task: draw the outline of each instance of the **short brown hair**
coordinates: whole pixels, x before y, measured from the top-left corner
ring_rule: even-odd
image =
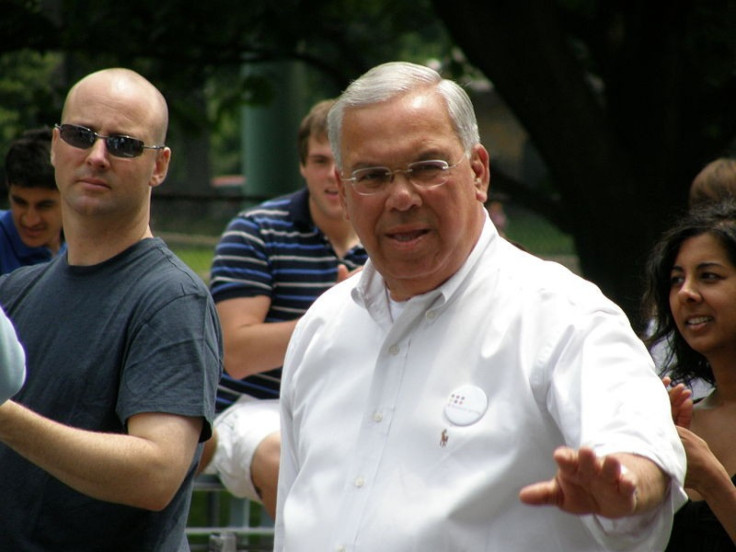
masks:
[[[330,109],[336,101],[335,99],[326,99],[315,104],[301,122],[298,132],[298,151],[301,165],[305,165],[309,152],[309,138],[312,136],[327,138],[328,134],[327,127],[327,115]]]
[[[736,159],[721,157],[707,164],[696,176],[691,185],[689,195],[689,209],[713,202],[717,202],[727,198],[736,198]]]

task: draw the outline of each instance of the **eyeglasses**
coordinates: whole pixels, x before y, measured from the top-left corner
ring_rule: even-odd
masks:
[[[444,184],[449,178],[448,171],[459,165],[467,156],[463,157],[453,165],[443,160],[428,160],[411,163],[404,169],[391,169],[382,166],[361,168],[353,171],[350,178],[343,178],[343,181],[350,182],[357,193],[361,195],[373,195],[383,192],[392,181],[397,173],[404,173],[415,186],[425,189],[433,188]]]
[[[145,149],[160,150],[167,146],[161,145],[144,145],[143,141],[132,137],[123,135],[103,136],[88,128],[81,126],[70,124],[56,124],[55,128],[59,130],[59,135],[63,141],[72,146],[81,149],[90,149],[98,138],[104,140],[107,150],[109,154],[117,157],[128,158],[134,158],[139,156],[143,153]]]

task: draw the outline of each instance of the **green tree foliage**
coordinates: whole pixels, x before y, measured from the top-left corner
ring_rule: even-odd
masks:
[[[216,0],[196,3],[177,0],[106,2],[79,0],[1,1],[0,29],[4,30],[4,40],[0,45],[0,58],[14,59],[20,48],[64,53],[56,83],[39,73],[35,85],[54,86],[55,101],[44,104],[57,114],[67,86],[91,70],[118,64],[139,70],[154,80],[168,98],[175,139],[208,141],[210,133],[216,147],[212,164],[214,172],[236,172],[239,156],[231,150],[238,141],[238,110],[242,105],[267,102],[273,94],[273,82],[241,71],[244,65],[299,59],[310,68],[307,86],[320,93],[337,93],[353,78],[378,62],[399,57],[418,60],[446,54],[451,44],[427,0],[412,3],[377,0],[367,2],[330,0],[326,1]],[[201,182],[204,156],[187,153],[178,159],[202,159],[193,168],[174,162],[169,182],[196,175]],[[31,98],[20,98],[20,102],[9,102],[19,113],[31,108]],[[15,135],[14,129],[0,135]]]
[[[708,160],[730,152],[736,128],[735,78],[736,44],[736,2],[725,0],[620,3],[609,0],[485,0],[361,0],[212,0],[195,4],[178,0],[104,2],[93,0],[2,1],[0,53],[25,48],[39,52],[64,52],[64,61],[53,80],[39,68],[39,81],[52,84],[46,98],[34,99],[33,86],[17,97],[19,114],[58,102],[55,83],[62,88],[91,68],[118,63],[145,71],[164,89],[182,132],[222,131],[236,127],[230,111],[235,106],[267,100],[273,91],[271,82],[244,74],[242,65],[299,59],[311,68],[309,87],[339,91],[353,78],[375,64],[392,59],[423,61],[430,57],[444,60],[455,78],[469,68],[452,55],[447,31],[469,62],[487,76],[529,134],[549,170],[550,186],[536,189],[506,177],[494,167],[492,186],[527,204],[573,235],[584,273],[633,315],[637,310],[641,269],[653,241],[684,206],[689,181]],[[28,82],[4,70],[2,80]],[[17,115],[23,123],[38,115]],[[15,100],[1,103],[10,113]],[[7,136],[0,119],[0,138]]]
[[[555,222],[573,233],[583,272],[633,315],[638,311],[642,266],[654,240],[684,207],[689,183],[702,166],[719,155],[732,154],[736,120],[736,34],[736,3],[724,0],[678,1],[668,3],[571,0],[517,2],[496,0],[475,4],[445,0],[434,0],[434,7],[469,60],[486,74],[528,131],[550,171],[557,197],[547,197],[546,209]]]
[[[53,87],[49,87],[49,82],[53,82],[60,58],[58,54],[43,54],[34,50],[23,49],[10,56],[0,56],[0,88],[0,143],[6,143],[15,138],[28,128],[54,125],[59,111],[54,108],[59,99]]]
[[[214,68],[269,61],[301,59],[321,72],[323,76],[339,87],[377,62],[394,58],[399,52],[411,55],[411,49],[419,46],[423,57],[448,45],[440,23],[434,15],[427,0],[409,3],[386,0],[361,1],[355,0],[282,1],[260,0],[214,0],[196,3],[178,0],[107,2],[95,0],[46,0],[40,13],[36,2],[11,2],[27,6],[27,11],[16,9],[8,18],[17,18],[19,25],[5,24],[11,36],[9,49],[15,49],[22,41],[23,27],[30,25],[47,28],[46,36],[30,42],[32,47],[62,50],[95,58],[102,56],[112,58],[126,65],[135,65],[140,59],[159,60],[158,72],[163,80],[189,86],[207,76]]]

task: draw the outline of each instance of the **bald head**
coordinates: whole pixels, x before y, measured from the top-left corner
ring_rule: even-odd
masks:
[[[121,68],[113,68],[99,71],[86,76],[74,85],[68,93],[62,112],[61,126],[54,130],[51,152],[57,186],[61,194],[65,235],[69,229],[69,244],[73,236],[88,233],[98,235],[101,229],[115,228],[128,245],[129,232],[136,239],[151,233],[148,225],[150,214],[151,190],[166,179],[172,151],[164,145],[168,119],[167,106],[162,94],[147,80],[136,72]],[[117,136],[127,136],[143,142],[144,149],[131,157],[117,155],[110,151],[108,141]],[[94,132],[95,140],[79,142],[62,136],[62,125],[83,127]]]
[[[108,68],[89,74],[76,83],[70,90],[67,96],[62,113],[62,120],[65,120],[71,107],[76,105],[80,97],[91,91],[103,98],[114,108],[116,103],[129,107],[134,104],[150,126],[151,136],[156,143],[164,143],[168,126],[168,108],[165,98],[161,93],[152,83],[136,72],[125,68]]]

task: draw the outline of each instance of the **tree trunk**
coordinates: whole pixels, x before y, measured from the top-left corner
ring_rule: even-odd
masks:
[[[524,127],[548,167],[575,242],[582,272],[625,310],[634,323],[638,324],[643,268],[653,242],[683,208],[689,183],[701,160],[696,157],[704,146],[688,135],[688,123],[677,87],[688,78],[673,50],[677,43],[667,39],[682,30],[660,25],[657,33],[671,33],[644,52],[635,52],[636,36],[627,35],[629,49],[619,46],[618,59],[608,50],[602,73],[610,79],[595,87],[572,48],[570,34],[564,34],[556,4],[542,0],[521,3],[510,0],[491,0],[480,4],[443,0],[434,0],[435,7],[470,62],[486,74]],[[674,24],[685,19],[671,6],[668,20]],[[645,26],[637,31],[645,35],[652,30]],[[652,13],[626,15],[647,18]],[[660,19],[668,15],[658,6]]]

